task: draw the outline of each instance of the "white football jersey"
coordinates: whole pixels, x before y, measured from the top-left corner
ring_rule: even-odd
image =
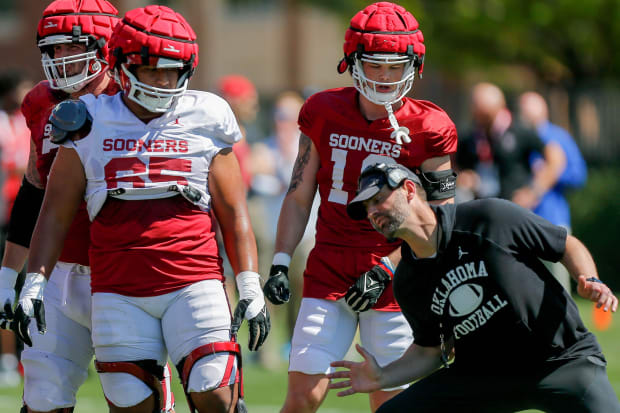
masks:
[[[210,207],[210,195],[208,189],[208,176],[210,164],[214,156],[221,150],[240,140],[242,136],[234,115],[226,101],[216,95],[206,92],[189,90],[180,97],[169,111],[147,123],[140,120],[126,107],[121,98],[121,93],[112,96],[104,95],[86,95],[81,97],[93,119],[91,131],[85,138],[74,142],[70,141],[63,144],[76,150],[82,162],[87,180],[85,197],[90,220],[94,220],[108,196],[129,200],[163,198],[177,195],[191,187],[190,200],[207,212]]]

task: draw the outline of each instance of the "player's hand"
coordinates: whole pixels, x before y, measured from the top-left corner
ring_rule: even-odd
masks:
[[[15,311],[13,322],[11,324],[12,329],[25,344],[32,347],[32,340],[28,328],[32,318],[35,318],[37,329],[40,334],[44,334],[46,330],[45,315],[43,300],[43,294],[47,280],[42,274],[36,273],[27,273],[25,282],[21,292],[18,305]]]
[[[10,322],[14,319],[13,307],[15,300],[16,293],[14,288],[18,273],[14,270],[8,267],[2,267],[0,270],[0,328],[6,329],[10,329]]]
[[[346,303],[350,306],[353,311],[360,312],[366,311],[374,306],[383,292],[385,288],[391,279],[390,274],[380,265],[376,265],[360,276],[356,281],[348,290],[345,296]]]
[[[267,337],[270,329],[270,318],[260,286],[258,273],[249,271],[245,271],[238,274],[236,277],[237,286],[239,291],[239,302],[234,312],[231,328],[231,334],[236,335],[244,319],[248,320],[249,334],[249,340],[248,347],[250,351],[255,351],[259,349]]]
[[[290,297],[290,291],[288,275],[288,267],[283,265],[272,265],[270,271],[269,278],[263,288],[264,295],[274,304],[277,305],[283,304],[289,301]]]
[[[584,275],[579,275],[578,280],[577,291],[580,296],[596,303],[596,307],[599,308],[603,307],[603,311],[609,311],[616,312],[618,307],[618,299],[612,292],[606,284],[594,277],[589,278]]]
[[[380,378],[381,380],[381,369],[375,358],[360,345],[356,343],[356,348],[358,352],[365,360],[361,362],[354,362],[345,360],[332,362],[331,367],[342,367],[348,369],[334,372],[327,375],[330,380],[338,378],[344,378],[348,380],[336,382],[330,381],[329,389],[347,389],[342,391],[338,392],[337,396],[342,397],[358,393],[370,393],[381,389]]]

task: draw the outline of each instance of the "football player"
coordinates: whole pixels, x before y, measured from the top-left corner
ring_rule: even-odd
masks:
[[[230,146],[242,137],[230,107],[216,95],[186,89],[199,60],[196,35],[185,19],[168,7],[153,5],[128,11],[110,39],[110,67],[123,92],[112,96],[83,96],[78,100],[57,105],[52,114],[55,138],[63,142],[52,170],[41,212],[33,237],[27,278],[40,280],[39,284],[29,283],[20,296],[17,312],[44,291],[45,280],[58,254],[58,240],[63,238],[81,198],[85,197],[91,224],[90,256],[92,299],[92,335],[101,383],[112,412],[130,408],[132,412],[150,413],[157,409],[158,381],[168,356],[177,365],[191,408],[203,412],[244,410],[244,405],[239,400],[240,348],[234,338],[243,318],[250,320],[250,351],[259,348],[269,332],[269,320],[257,272],[256,246],[248,214],[239,166]],[[222,262],[213,230],[216,217],[222,229],[225,247],[235,273],[240,300],[232,318],[223,286]],[[36,309],[27,308],[20,322],[43,318]]]
[[[326,395],[331,362],[344,355],[350,346],[359,324],[362,343],[376,355],[380,365],[399,358],[412,342],[411,330],[394,299],[391,284],[392,273],[400,259],[399,242],[388,240],[374,231],[370,224],[356,222],[347,216],[346,205],[355,195],[358,178],[363,168],[374,163],[400,163],[421,171],[435,202],[448,202],[454,195],[454,179],[449,156],[456,151],[457,134],[453,123],[444,111],[432,103],[405,97],[411,88],[416,74],[422,74],[425,51],[424,38],[415,17],[402,7],[392,3],[382,2],[367,6],[354,16],[345,35],[344,56],[338,67],[340,74],[349,69],[355,86],[324,91],[311,96],[304,104],[299,117],[301,135],[298,154],[289,189],[281,208],[273,264],[264,291],[271,302],[281,304],[289,300],[288,266],[292,255],[304,232],[315,193],[318,189],[321,198],[316,229],[316,244],[309,256],[304,274],[303,298],[295,327],[290,358],[287,395],[282,412],[316,412]],[[369,396],[372,411],[401,388],[380,389]]]
[[[120,89],[106,73],[108,69],[108,43],[114,27],[118,21],[118,10],[106,0],[56,0],[46,7],[37,29],[37,42],[42,58],[42,64],[47,80],[39,83],[28,93],[21,106],[31,133],[31,149],[27,171],[11,214],[9,229],[0,275],[0,315],[4,328],[12,321],[15,296],[14,284],[18,273],[23,267],[28,255],[31,236],[41,206],[49,172],[58,150],[51,136],[52,126],[48,119],[53,107],[60,102],[88,94],[116,94]],[[23,412],[72,412],[77,390],[87,377],[88,366],[94,354],[91,336],[91,314],[90,273],[88,252],[89,244],[89,221],[84,202],[79,207],[66,237],[57,244],[63,249],[52,272],[44,297],[37,297],[45,303],[47,325],[39,325],[40,330],[48,330],[45,335],[31,334],[24,329],[21,335],[28,346],[21,355],[25,375]],[[165,369],[166,383],[162,383],[165,411],[172,411],[173,400],[169,384],[170,371]],[[28,283],[38,282],[29,277]]]

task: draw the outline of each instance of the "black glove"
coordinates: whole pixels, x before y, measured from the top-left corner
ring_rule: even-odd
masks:
[[[10,324],[10,327],[21,340],[27,345],[31,347],[32,345],[32,340],[28,328],[32,317],[26,313],[22,307],[22,304],[19,304],[15,311],[13,320]],[[43,301],[36,299],[31,299],[34,312],[34,317],[36,321],[37,327],[40,334],[44,334],[46,330],[45,313]]]
[[[288,274],[288,267],[283,265],[272,265],[270,271],[270,276],[263,288],[264,295],[274,304],[277,305],[283,304],[289,301],[290,297],[290,292]]]
[[[269,314],[263,299],[261,310],[252,318],[248,318],[248,308],[251,304],[255,305],[254,300],[242,299],[244,300],[240,300],[234,312],[231,328],[231,334],[236,335],[244,319],[248,319],[249,335],[249,340],[248,347],[250,351],[257,351],[267,337],[271,327]]]
[[[391,279],[390,274],[383,268],[379,264],[375,266],[360,276],[356,281],[348,290],[345,296],[346,303],[351,307],[353,311],[360,312],[366,311],[374,306],[383,292],[385,288]]]

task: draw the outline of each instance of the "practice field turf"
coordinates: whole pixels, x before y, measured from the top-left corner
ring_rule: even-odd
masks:
[[[286,394],[286,383],[287,377],[285,364],[274,370],[267,370],[248,360],[244,369],[246,396],[246,400],[250,413],[271,413],[278,412]],[[620,395],[620,339],[620,313],[615,315],[610,327],[604,331],[596,330],[592,319],[592,303],[580,299],[578,302],[582,317],[588,328],[596,334],[607,358],[609,376],[616,393]],[[96,373],[93,370],[78,394],[76,413],[106,413],[107,409]],[[326,413],[338,413],[369,412],[367,395],[356,395],[339,399],[333,391],[328,396],[320,411]],[[21,405],[21,386],[17,388],[0,388],[0,413],[18,413]],[[187,405],[178,381],[175,376],[173,383],[177,401],[176,406],[176,413],[185,413],[189,412]],[[283,333],[276,331],[272,339],[283,336]],[[245,338],[241,336],[241,342],[245,345]]]

